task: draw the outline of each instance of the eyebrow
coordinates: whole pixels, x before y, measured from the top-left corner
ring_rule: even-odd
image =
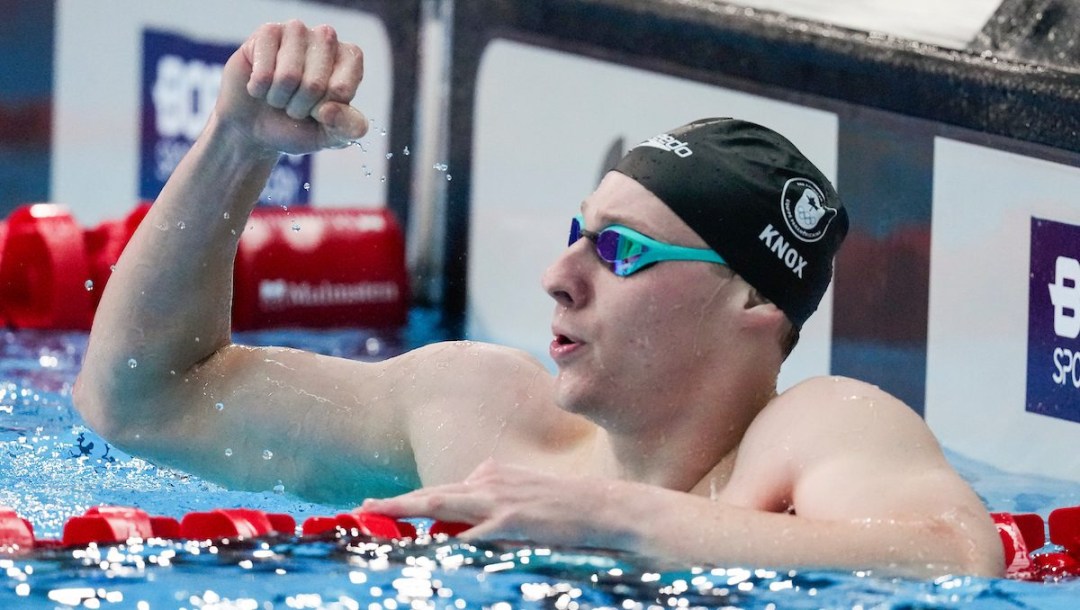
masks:
[[[656,227],[652,227],[640,217],[624,215],[619,209],[613,211],[600,213],[600,227],[605,228],[612,225],[619,225],[634,229],[655,239],[659,239],[654,235]],[[580,205],[580,212],[583,217],[587,215],[588,208],[590,207],[590,199],[584,199]]]

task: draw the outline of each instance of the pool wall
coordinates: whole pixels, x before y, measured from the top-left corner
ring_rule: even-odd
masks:
[[[896,394],[923,415],[948,448],[1006,469],[1080,480],[1080,370],[1080,340],[1075,335],[1080,294],[1070,261],[1080,260],[1080,209],[1071,190],[1080,184],[1080,77],[1065,35],[1076,32],[1076,11],[1053,1],[1035,13],[1007,0],[966,48],[945,48],[892,36],[835,27],[717,2],[598,0],[304,3],[245,0],[229,7],[116,2],[104,7],[60,0],[55,3],[55,81],[53,86],[49,199],[69,203],[84,222],[119,216],[140,199],[139,165],[161,142],[145,136],[146,79],[140,79],[148,29],[162,29],[199,43],[236,44],[258,23],[292,17],[331,22],[366,49],[368,76],[359,104],[374,118],[385,117],[388,136],[372,133],[369,150],[318,155],[309,170],[314,205],[389,205],[403,217],[411,213],[417,181],[443,180],[445,226],[436,298],[446,317],[471,337],[515,345],[544,357],[551,305],[538,286],[540,272],[560,251],[569,219],[618,151],[666,129],[701,116],[734,115],[768,124],[789,136],[838,183],[854,225],[837,263],[835,284],[782,375],[783,386],[809,375],[831,373],[864,378]],[[439,5],[449,46],[448,89],[418,96],[421,5]],[[403,155],[404,147],[420,139],[416,107],[445,95],[446,169],[432,168]]]

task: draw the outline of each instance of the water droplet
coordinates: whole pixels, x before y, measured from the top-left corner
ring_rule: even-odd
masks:
[[[176,225],[178,229],[182,230],[186,228],[186,224],[182,221],[178,221]]]
[[[310,191],[311,187],[311,185],[309,182],[305,182],[303,185],[303,189],[306,191]]]
[[[393,157],[393,153],[391,152],[387,152],[385,156],[386,159],[390,159]]]
[[[360,140],[354,140],[349,144],[356,146],[361,149],[362,152],[366,153],[367,151]]]
[[[282,494],[285,492],[285,488],[283,484],[279,479],[277,483],[273,488],[273,492],[278,494]]]
[[[117,266],[116,264],[112,264],[111,266],[110,264],[110,271],[115,273]]]
[[[94,287],[94,284],[92,280],[88,279],[84,284],[86,290],[88,291],[92,291]]]
[[[381,182],[385,182],[386,180],[386,175],[382,176],[380,180]]]
[[[365,342],[365,349],[369,355],[374,355],[378,353],[381,347],[380,341],[374,337],[369,337]]]
[[[233,450],[230,448],[226,448],[223,454],[227,457],[231,457],[233,454]]]
[[[227,221],[230,217],[230,213],[228,212],[224,212],[223,214],[223,218]]]
[[[387,134],[387,132],[385,128],[382,128],[380,131],[380,135],[382,136],[386,136]]]
[[[221,402],[217,402],[214,406],[217,411],[223,411],[225,405]]]
[[[283,204],[280,206],[283,212],[288,212],[288,206],[285,204]]]
[[[131,357],[128,361],[128,367],[132,369],[136,368],[138,363],[137,363],[136,359],[132,358]]]
[[[273,455],[272,451],[268,450],[270,449],[266,449],[262,452],[262,456],[264,460],[268,460],[272,459]]]
[[[405,146],[403,150],[403,154],[406,156],[410,155],[410,151],[408,146]]]
[[[452,176],[449,174],[446,175],[446,180],[449,181],[453,180],[452,179]]]
[[[234,237],[237,234],[235,229],[231,229],[230,232]]]
[[[155,224],[155,229],[156,227],[159,231],[166,232],[168,231],[168,226],[166,223],[162,222],[162,223]]]
[[[301,230],[301,226],[297,223],[294,223],[291,228],[293,232],[298,232]]]

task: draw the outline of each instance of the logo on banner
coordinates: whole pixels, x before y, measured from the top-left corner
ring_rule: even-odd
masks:
[[[147,200],[155,199],[163,186],[206,124],[217,98],[224,65],[237,45],[218,45],[196,41],[178,34],[146,29],[143,34],[142,120],[140,144],[140,198]],[[309,156],[283,156],[273,171],[266,187],[260,197],[260,203],[280,205],[305,204],[309,202],[311,168]]]
[[[1027,411],[1080,422],[1080,226],[1033,217],[1031,225],[1031,260],[1029,302],[1027,392]]]

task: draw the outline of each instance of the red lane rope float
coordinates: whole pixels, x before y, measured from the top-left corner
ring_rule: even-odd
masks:
[[[240,330],[288,326],[320,328],[400,326],[407,321],[408,287],[403,230],[387,209],[301,207],[288,211],[278,208],[257,208],[245,222],[224,218],[220,221],[241,235],[234,270],[233,328]],[[18,207],[0,226],[0,323],[18,328],[88,330],[101,294],[123,249],[150,209],[150,203],[138,206],[124,218],[106,221],[92,229],[81,229],[64,205],[40,203]],[[164,229],[180,230],[181,223]]]
[[[255,509],[237,508],[188,513],[179,520],[171,517],[153,516],[138,508],[113,506],[90,507],[83,515],[67,518],[60,540],[43,540],[35,538],[32,524],[9,508],[0,507],[0,554],[21,553],[43,548],[85,546],[89,544],[121,544],[132,538],[148,539],[193,540],[247,539],[269,536],[294,536],[297,530],[296,520],[288,514],[267,512]],[[418,533],[412,524],[382,515],[359,510],[330,517],[318,516],[308,518],[301,526],[302,536],[322,537],[340,530],[349,535],[359,535],[383,539],[414,539]],[[432,536],[442,535],[453,536],[471,525],[435,521],[428,533]]]
[[[59,328],[88,329],[92,318],[93,301],[84,284],[90,277],[82,231],[64,206],[49,204],[36,204],[17,208],[7,219],[0,246],[0,308],[7,323],[19,328],[42,329]]]
[[[0,553],[20,553],[42,548],[122,543],[131,538],[151,538],[201,540],[256,538],[273,535],[290,536],[297,534],[296,522],[290,515],[243,508],[224,509],[188,513],[180,520],[169,517],[152,516],[140,509],[130,507],[100,506],[88,509],[84,515],[69,518],[65,523],[61,540],[40,540],[35,538],[32,524],[9,508],[0,507]],[[999,512],[991,514],[1002,541],[1004,565],[1009,578],[1040,581],[1055,580],[1080,576],[1080,506],[1055,509],[1046,522],[1038,514],[1014,514]],[[332,516],[316,516],[306,519],[301,526],[301,536],[320,537],[339,532],[383,539],[415,539],[418,533],[412,524],[382,515],[357,510]],[[466,523],[435,521],[428,530],[429,535],[454,537],[473,526]],[[1061,549],[1045,549],[1048,529],[1050,542]]]
[[[1069,507],[1052,510],[1046,523],[1038,514],[991,513],[1002,542],[1007,577],[1018,579],[1042,581],[1080,576],[1080,507]],[[1046,544],[1048,529],[1050,542],[1061,547],[1063,550],[1041,550]]]
[[[0,507],[0,552],[27,550],[34,548],[35,544],[35,539],[32,526],[28,520],[19,518],[17,514],[12,510]]]

